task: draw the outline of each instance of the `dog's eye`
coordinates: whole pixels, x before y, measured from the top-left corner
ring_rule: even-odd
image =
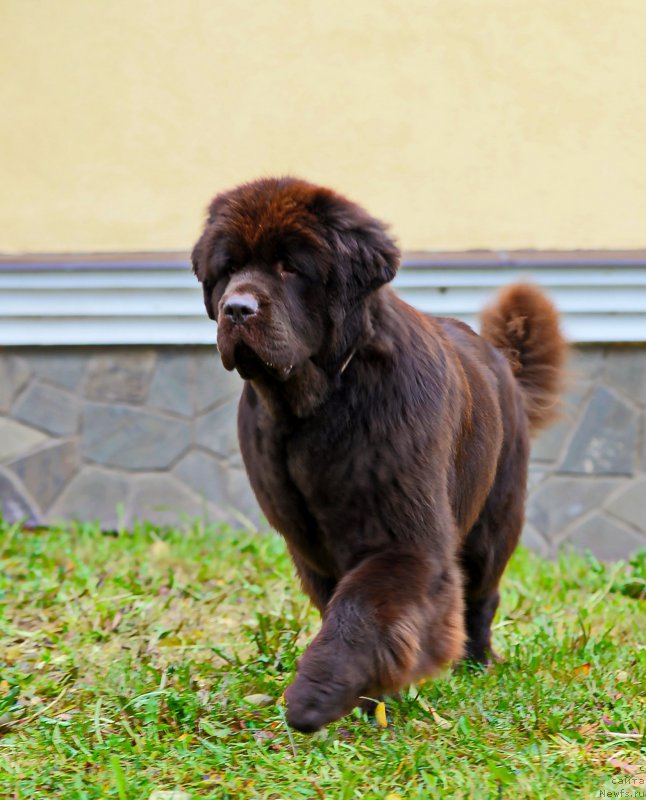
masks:
[[[219,271],[219,278],[229,278],[235,274],[239,269],[238,265],[232,261],[228,260],[221,265]]]
[[[277,266],[278,270],[278,274],[282,277],[284,277],[287,275],[296,274],[297,270],[288,262],[284,261],[280,261]]]

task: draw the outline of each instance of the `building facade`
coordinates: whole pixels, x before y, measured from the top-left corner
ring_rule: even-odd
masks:
[[[108,529],[142,518],[175,525],[192,516],[255,522],[258,513],[242,468],[235,438],[236,377],[222,370],[187,258],[212,194],[261,175],[292,174],[333,187],[390,223],[406,256],[395,287],[409,302],[428,313],[455,315],[477,326],[477,312],[496,287],[522,276],[545,286],[561,309],[573,352],[564,416],[534,445],[525,536],[528,544],[550,555],[565,541],[608,558],[627,555],[644,544],[646,533],[646,172],[646,7],[641,0],[544,0],[536,4],[464,0],[360,0],[350,3],[164,1],[44,4],[4,0],[0,42],[0,497],[5,517],[42,525],[57,519],[97,519]]]

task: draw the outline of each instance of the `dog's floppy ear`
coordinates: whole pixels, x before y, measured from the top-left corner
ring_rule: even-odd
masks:
[[[192,252],[191,257],[193,271],[199,281],[204,282],[208,274],[208,267],[214,245],[215,234],[214,225],[217,221],[232,192],[224,192],[215,196],[208,206],[207,217],[202,234],[195,245]]]
[[[202,285],[205,308],[210,319],[214,320],[218,319],[213,306],[212,297],[212,293],[213,287],[209,278],[208,269],[208,260],[209,256],[207,248],[209,236],[209,222],[192,250],[191,257],[192,268],[194,273]]]
[[[366,294],[376,289],[394,278],[400,263],[400,251],[388,232],[384,224],[371,216],[360,206],[329,190],[323,189],[316,193],[310,208],[332,233],[332,244],[341,260],[349,262],[351,267],[350,273],[361,294]]]
[[[202,259],[203,251],[203,243],[205,234],[203,233],[195,244],[191,253],[191,263],[193,272],[198,279],[198,280],[202,281],[204,277],[204,267]]]
[[[202,285],[202,290],[204,297],[204,306],[210,319],[217,320],[217,315],[213,306],[213,282],[209,273],[209,262],[212,256],[213,240],[213,233],[210,215],[209,218],[200,237],[195,244],[191,253],[191,262],[195,276]]]
[[[220,238],[217,234],[217,223],[233,192],[228,191],[216,195],[209,205],[207,218],[203,232],[194,247],[191,256],[192,267],[194,273],[202,285],[206,310],[210,319],[217,320],[217,315],[213,306],[212,296],[214,281],[212,277],[212,262],[215,257]]]

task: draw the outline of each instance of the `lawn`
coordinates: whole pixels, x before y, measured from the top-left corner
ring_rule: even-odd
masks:
[[[310,737],[290,732],[285,725],[281,696],[292,675],[298,655],[317,627],[317,617],[297,585],[282,541],[276,536],[193,524],[165,532],[146,525],[113,537],[86,525],[31,532],[0,524],[0,798],[24,798],[184,800],[191,798],[405,798],[577,798],[646,796],[646,782],[634,788],[644,764],[646,657],[644,603],[646,553],[629,564],[603,565],[593,559],[569,554],[552,563],[519,549],[507,573],[494,638],[505,660],[483,673],[456,668],[422,687],[412,687],[387,703],[387,728],[357,713]]]

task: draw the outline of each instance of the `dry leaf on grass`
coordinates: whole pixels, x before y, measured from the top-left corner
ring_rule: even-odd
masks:
[[[192,795],[181,790],[163,790],[155,789],[149,796],[148,800],[192,800]]]
[[[157,539],[150,545],[149,552],[152,558],[163,558],[167,556],[170,552],[170,545],[166,541]]]
[[[274,704],[276,699],[266,694],[258,693],[248,695],[243,698],[244,701],[249,704],[258,707],[266,707]]]
[[[612,756],[607,759],[607,762],[616,769],[631,775],[636,779],[642,779],[646,780],[646,773],[642,772],[643,768],[642,766],[626,762],[616,756]]]
[[[378,702],[375,709],[375,718],[379,726],[384,728],[388,727],[388,722],[386,712],[386,707],[384,702]]]
[[[375,703],[374,716],[376,721],[379,726],[384,728],[388,727],[388,722],[386,712],[386,707],[384,702],[367,696],[360,696],[360,700],[366,700]]]
[[[431,716],[437,725],[445,729],[452,727],[452,722],[442,717],[433,707],[428,704],[424,698],[418,696],[417,702],[424,711]]]
[[[452,723],[448,720],[442,717],[436,712],[434,708],[430,707],[430,712],[433,718],[437,725],[445,729],[452,727]]]

